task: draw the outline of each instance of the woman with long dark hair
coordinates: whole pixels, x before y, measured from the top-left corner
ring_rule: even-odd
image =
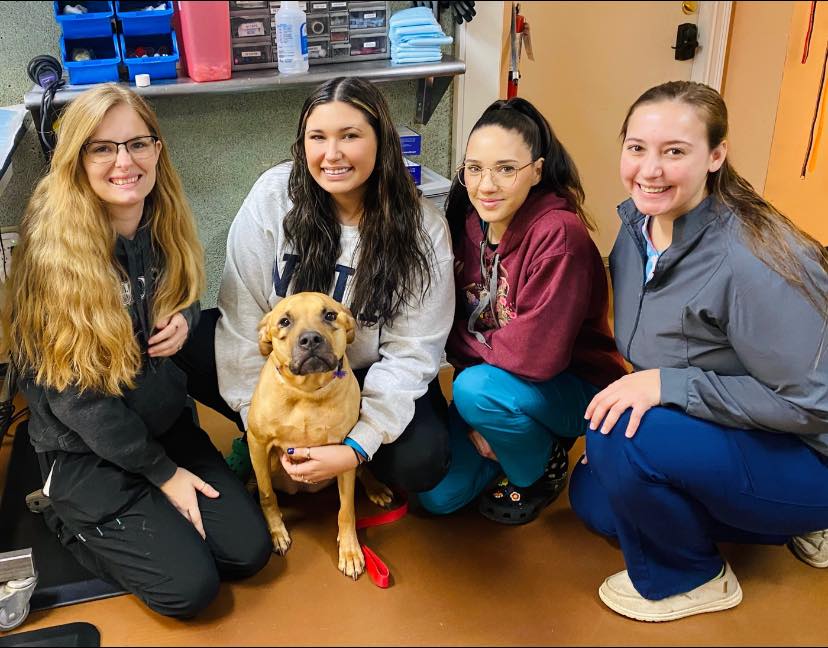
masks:
[[[823,247],[767,202],[733,169],[727,158],[728,112],[720,93],[703,84],[681,81],[651,87],[632,104],[622,126],[621,179],[631,198],[618,207],[622,224],[611,257],[617,345],[636,370],[597,394],[587,409],[591,431],[587,433],[586,460],[574,469],[569,494],[574,511],[592,528],[619,541],[628,569],[607,578],[598,590],[602,602],[621,615],[645,621],[664,621],[735,607],[742,599],[742,587],[716,547],[717,542],[788,544],[796,556],[813,567],[828,567],[828,282],[828,255]]]
[[[321,85],[305,100],[290,163],[279,164],[259,177],[239,211],[229,233],[226,264],[219,293],[220,318],[215,333],[216,361],[220,393],[244,423],[263,359],[258,349],[257,328],[262,317],[287,295],[302,291],[324,292],[350,307],[358,322],[356,337],[347,353],[362,388],[361,417],[343,444],[311,448],[311,459],[297,469],[287,463],[287,472],[298,480],[318,482],[370,460],[373,474],[383,481],[408,491],[428,490],[443,477],[448,460],[445,406],[436,377],[451,322],[453,289],[449,233],[442,215],[422,199],[403,161],[399,138],[383,96],[373,84],[358,78],[336,78]],[[305,457],[307,450],[298,448],[295,457]]]
[[[584,194],[574,163],[544,118],[526,99],[493,102],[474,126],[448,198],[447,212],[454,244],[457,293],[456,318],[448,341],[447,356],[457,371],[450,414],[451,468],[439,486],[418,496],[425,507],[435,513],[451,513],[480,495],[478,507],[483,516],[504,524],[519,524],[531,521],[559,495],[566,483],[568,447],[587,429],[582,413],[593,395],[625,372],[608,327],[608,285],[601,257],[589,234],[592,225],[583,208]]]

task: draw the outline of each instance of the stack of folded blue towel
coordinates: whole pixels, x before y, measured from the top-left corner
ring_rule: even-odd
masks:
[[[453,38],[444,34],[440,25],[436,20],[431,10],[426,7],[415,7],[400,11],[391,16],[389,23],[389,38],[391,42],[391,56],[392,64],[402,64],[440,61],[442,57],[440,45],[448,45],[453,42]]]

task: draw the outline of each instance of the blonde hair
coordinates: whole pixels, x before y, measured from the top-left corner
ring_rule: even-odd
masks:
[[[129,311],[122,303],[121,282],[127,277],[115,257],[116,232],[103,202],[92,190],[81,160],[83,146],[100,125],[110,108],[128,104],[144,122],[152,134],[161,138],[157,117],[147,103],[132,91],[109,83],[84,92],[63,113],[49,173],[38,183],[21,222],[21,245],[15,254],[3,316],[11,360],[19,370],[31,372],[38,384],[61,391],[72,385],[82,391],[92,390],[115,396],[136,385],[134,379],[142,366],[141,350],[134,334]],[[203,251],[180,180],[170,161],[166,146],[162,146],[157,163],[155,185],[145,200],[144,213],[151,232],[152,243],[161,263],[152,302],[152,326],[197,301],[204,284]]]

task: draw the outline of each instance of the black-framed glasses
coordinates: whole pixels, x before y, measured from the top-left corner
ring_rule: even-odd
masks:
[[[518,167],[512,164],[502,164],[491,167],[483,167],[480,165],[472,163],[463,163],[456,170],[459,183],[467,188],[470,185],[475,186],[481,182],[484,172],[488,169],[493,182],[501,187],[510,187],[514,185],[519,171],[535,163],[538,160],[533,160],[522,166]]]
[[[119,147],[123,145],[134,160],[151,158],[156,152],[155,144],[159,141],[159,137],[152,135],[135,137],[123,142],[118,142],[103,140],[87,142],[83,147],[83,152],[92,163],[101,164],[114,162],[117,158]]]

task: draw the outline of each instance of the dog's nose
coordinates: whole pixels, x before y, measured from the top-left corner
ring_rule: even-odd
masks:
[[[323,339],[321,335],[315,331],[305,331],[300,336],[298,340],[298,344],[303,350],[312,351],[318,347],[322,343]]]

